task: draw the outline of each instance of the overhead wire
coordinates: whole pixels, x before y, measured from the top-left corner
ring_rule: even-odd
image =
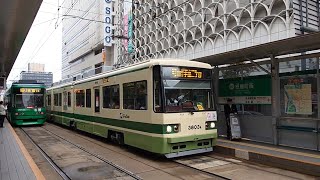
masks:
[[[101,23],[105,23],[104,21],[86,18],[70,14],[68,13],[71,13],[71,10],[82,12],[90,13],[99,15],[103,15],[104,14],[94,12],[79,10],[81,9],[75,9],[75,4],[79,2],[79,0],[74,2],[71,6],[72,7],[67,7],[63,6],[64,2],[66,2],[66,0],[64,0],[62,4],[60,6],[58,3],[58,18],[55,18],[51,20],[58,19],[57,20],[56,25],[59,19],[59,8],[62,8],[67,9],[65,14],[60,17],[63,17],[78,18],[82,20],[84,20],[96,22]],[[158,14],[155,18],[158,18],[164,14],[185,4],[190,2],[190,0],[187,0],[174,7],[169,9],[162,13]],[[137,1],[126,1],[126,0],[123,2],[136,4],[141,6],[142,5],[157,8],[161,8],[161,7],[160,3],[158,6],[150,6],[150,4],[142,3],[137,3]],[[146,12],[142,14],[139,15],[134,18],[136,19],[145,14],[149,14],[151,12]],[[35,55],[36,55],[44,44],[45,43],[43,43],[40,48],[36,51]],[[43,3],[51,5],[53,5],[54,4],[43,1]],[[52,32],[46,40],[45,42],[49,39],[53,32]],[[181,12],[190,13],[187,11],[183,11]],[[213,15],[211,14],[204,14],[205,15]],[[40,23],[38,24],[46,23],[47,21],[45,22]],[[194,22],[200,22],[200,21],[191,21]],[[31,59],[32,59],[35,57],[33,56]],[[171,22],[169,19],[168,22]],[[47,13],[49,12],[45,12],[43,13]],[[60,24],[62,20],[61,20],[59,24]],[[251,17],[247,17],[250,18],[251,20]],[[189,12],[192,13],[194,12]],[[113,24],[116,25],[118,24]],[[203,16],[203,12],[202,14]]]
[[[20,69],[24,68],[24,67],[34,59],[40,50],[44,45],[50,38],[57,28],[56,24],[55,27],[55,28],[45,40],[41,45],[40,45],[41,41],[42,40],[38,41],[38,44],[34,47],[36,47],[32,53],[31,57],[30,55],[31,58],[27,60],[25,64]],[[59,18],[55,18],[50,20],[49,19],[50,23],[48,27],[50,27],[53,21],[54,20]],[[19,74],[17,74],[14,78],[14,79],[18,78]],[[45,36],[45,34],[44,34],[41,39],[43,39]],[[41,46],[38,48],[37,48],[39,45]],[[60,23],[58,25],[62,22],[61,20]],[[43,21],[42,23],[44,23]],[[59,12],[59,9],[58,10]]]

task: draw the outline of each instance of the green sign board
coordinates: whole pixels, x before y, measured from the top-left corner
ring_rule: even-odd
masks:
[[[237,78],[231,79],[223,79],[219,80],[219,97],[227,97],[248,96],[271,96],[271,78],[268,76],[256,76],[254,77]]]

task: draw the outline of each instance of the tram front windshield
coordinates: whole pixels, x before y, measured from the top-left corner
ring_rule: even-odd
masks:
[[[165,112],[180,112],[213,110],[211,88],[211,74],[210,70],[205,69],[185,68],[171,67],[163,68],[164,77],[163,82],[165,98]]]
[[[19,94],[16,94],[15,97],[15,104],[16,108],[39,108],[44,106],[44,97],[43,93],[39,92],[38,93],[28,92],[19,92]]]

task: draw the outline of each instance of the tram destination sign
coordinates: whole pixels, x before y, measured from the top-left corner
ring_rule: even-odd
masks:
[[[210,70],[206,69],[195,68],[191,67],[163,67],[163,76],[164,78],[175,79],[210,79]]]
[[[21,93],[40,93],[41,92],[41,88],[20,88],[19,91]]]

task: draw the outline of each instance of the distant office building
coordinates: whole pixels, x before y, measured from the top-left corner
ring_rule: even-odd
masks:
[[[39,83],[43,83],[48,87],[50,87],[53,82],[53,76],[52,72],[30,72],[22,71],[20,74],[20,80],[35,80]]]
[[[45,70],[45,65],[44,64],[36,63],[28,63],[28,71],[31,72],[44,72],[45,71],[44,68]]]

